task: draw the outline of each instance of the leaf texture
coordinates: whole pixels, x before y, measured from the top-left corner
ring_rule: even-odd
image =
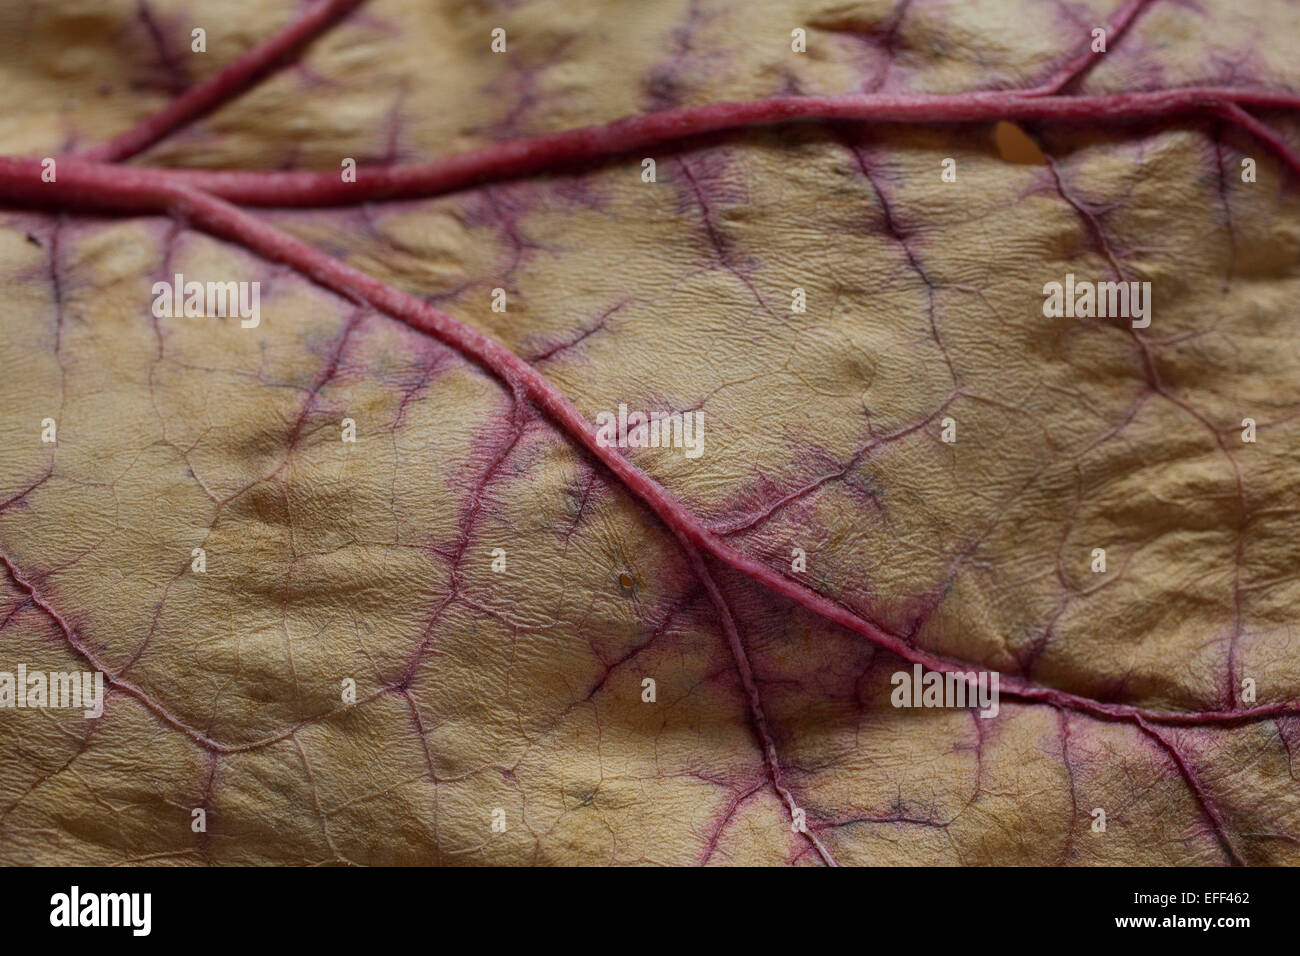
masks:
[[[1297,662],[1300,226],[1295,157],[1300,9],[1289,3],[846,2],[830,0],[333,4],[118,1],[29,5],[0,14],[0,282],[0,670],[104,671],[104,714],[0,707],[0,860],[10,864],[1294,864],[1300,861],[1300,666]],[[384,171],[595,124],[717,104],[848,96],[865,111],[897,101],[884,121],[825,110],[790,123],[720,121],[641,141],[635,124],[585,153],[548,146],[517,176],[474,165],[466,182],[367,195]],[[892,676],[920,664],[933,671],[998,671],[999,713],[891,706]],[[592,449],[594,422],[619,408],[703,412],[703,454],[667,448]],[[1043,286],[1065,278],[1151,283],[1151,323],[1043,316]],[[155,317],[151,287],[178,274],[201,281],[259,281],[261,320]],[[308,16],[320,18],[275,60],[235,81],[223,69]],[[147,143],[114,139],[204,88],[213,100]],[[1008,162],[994,128],[1000,112],[1040,151],[1043,162]],[[1190,88],[1267,93],[1273,99],[1122,99]],[[1109,29],[1106,53],[1089,55],[1092,28]],[[337,172],[346,157],[359,164],[353,193]],[[38,181],[44,156],[58,160],[59,180]],[[1049,112],[1081,96],[1080,116]]]

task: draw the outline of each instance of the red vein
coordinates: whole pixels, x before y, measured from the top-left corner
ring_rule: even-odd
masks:
[[[114,673],[78,638],[75,627],[37,591],[36,586],[27,579],[7,555],[0,551],[0,564],[18,589],[27,596],[26,602],[40,609],[60,630],[69,646],[95,669],[103,673],[105,682],[111,687],[133,697],[163,722],[183,733],[205,750],[218,754],[247,752],[277,743],[290,737],[300,728],[330,716],[344,707],[339,707],[299,722],[285,731],[260,739],[243,743],[226,743],[215,739],[183,722],[151,698],[144,690]],[[389,689],[384,688],[357,702],[361,703],[374,699]]]
[[[141,152],[179,128],[198,119],[237,97],[276,70],[286,65],[310,43],[364,0],[322,0],[306,13],[277,34],[242,55],[211,77],[199,83],[178,97],[162,110],[148,117],[136,126],[105,143],[83,151],[80,155],[87,159],[112,161],[126,159]]]
[[[700,866],[708,863],[716,851],[721,838],[731,820],[742,805],[765,784],[761,776],[757,781],[745,789],[733,795],[724,811],[722,816],[710,835],[700,859]]]
[[[1022,93],[1027,96],[1047,96],[1056,94],[1067,85],[1089,72],[1103,54],[1092,50],[1091,35],[1085,49],[1064,64],[1043,84]],[[1150,0],[1127,0],[1112,17],[1106,28],[1106,38],[1109,49],[1122,35],[1140,12],[1146,7]]]
[[[1220,810],[1210,799],[1198,778],[1177,747],[1162,734],[1140,717],[1135,721],[1143,731],[1156,740],[1169,755],[1184,778],[1190,790],[1208,819],[1215,833],[1231,862],[1236,865],[1245,865],[1229,837],[1229,828]]]
[[[76,638],[75,631],[70,623],[38,593],[34,585],[25,579],[6,554],[0,553],[0,562],[16,586],[27,595],[28,600],[48,616],[61,630],[69,645],[96,669],[104,673],[104,679],[110,686],[134,697],[162,720],[189,736],[208,750],[222,750],[223,746],[173,716],[153,701],[138,687],[117,677],[93,655],[91,651]]]
[[[716,610],[745,692],[755,733],[759,741],[772,785],[787,807],[794,820],[800,809],[792,793],[786,785],[774,742],[769,731],[759,692],[748,657],[730,609],[698,550],[692,543],[679,534],[678,538],[697,576],[708,592]],[[828,866],[839,866],[830,851],[810,828],[804,826],[799,830]]]
[[[1247,112],[1235,103],[1229,102],[1220,105],[1217,110],[1224,118],[1244,129],[1264,143],[1286,162],[1294,170],[1300,173],[1300,153],[1292,147],[1274,130]]]
[[[110,166],[97,170],[79,170],[66,178],[60,172],[57,191],[45,187],[44,197],[78,201],[100,188],[112,191],[118,199],[141,208],[170,211],[210,233],[236,243],[272,261],[285,263],[319,284],[356,303],[372,307],[457,350],[527,398],[556,425],[603,464],[674,533],[776,593],[914,663],[942,672],[958,671],[971,664],[925,652],[834,601],[728,545],[664,487],[634,465],[620,450],[597,443],[594,425],[539,372],[504,346],[417,298],[393,288],[329,256],[225,202],[202,193],[147,183],[124,183],[111,178],[115,168]],[[1167,724],[1233,724],[1285,714],[1300,714],[1300,702],[1269,704],[1241,711],[1154,712],[1132,706],[1103,702],[1005,677],[1000,692],[1008,698],[1066,707],[1104,719],[1135,721],[1138,717]],[[5,163],[22,162],[0,160],[0,193],[13,186],[13,170]]]
[[[703,134],[804,120],[837,120],[886,123],[976,123],[1010,119],[1098,125],[1133,120],[1154,120],[1201,114],[1221,115],[1258,136],[1299,174],[1300,156],[1277,135],[1245,111],[1244,107],[1300,111],[1300,93],[1230,87],[1189,87],[1170,90],[1069,97],[1031,97],[1020,91],[980,91],[941,95],[894,95],[856,94],[833,97],[784,96],[663,111],[620,119],[612,122],[500,143],[426,163],[359,167],[356,182],[344,183],[338,171],[230,171],[108,166],[123,182],[192,187],[245,206],[323,206],[434,195],[498,180],[552,171],[574,164],[601,160]],[[31,171],[32,195],[42,186],[37,159],[3,159]],[[70,157],[58,161],[61,180],[65,169],[89,171],[87,160]]]
[[[587,419],[528,364],[494,341],[425,304],[394,290],[193,188],[251,204],[305,205],[434,194],[463,186],[609,156],[702,133],[802,119],[846,119],[888,122],[976,122],[998,118],[1093,122],[1168,117],[1208,111],[1224,117],[1260,139],[1300,174],[1300,156],[1275,132],[1238,105],[1300,109],[1300,96],[1264,91],[1200,88],[1145,93],[1046,99],[1087,72],[1099,56],[1089,49],[1066,63],[1047,83],[1030,90],[945,96],[795,98],[787,97],[664,112],[498,145],[421,166],[366,168],[363,189],[336,181],[332,173],[245,173],[135,169],[126,172],[121,188],[105,188],[99,164],[62,159],[74,169],[72,188],[59,190],[58,199],[156,210],[189,215],[201,227],[290,266],[349,299],[362,301],[451,346],[520,391],[605,465],[664,521],[681,542],[715,604],[750,703],[751,714],[773,785],[793,814],[797,807],[783,780],[747,656],[726,602],[709,574],[697,545],[769,588],[909,659],[941,671],[962,665],[923,653],[832,601],[737,553],[708,531],[685,506],[619,454],[595,444]],[[82,155],[92,161],[132,156],[176,129],[231,100],[297,52],[361,0],[325,0],[304,17],[126,133]],[[1134,721],[1170,752],[1234,862],[1240,862],[1221,817],[1177,749],[1146,721],[1224,723],[1294,712],[1288,705],[1271,705],[1233,713],[1155,714],[1122,705],[1109,705],[1013,680],[1006,683],[1009,696]],[[34,163],[0,157],[0,192],[22,199],[49,198],[49,192],[35,189]],[[76,640],[72,628],[0,554],[12,580],[61,627],[72,648],[96,663]],[[169,716],[132,685],[109,680],[215,753],[227,749]],[[1127,0],[1108,25],[1113,44],[1148,1]],[[835,862],[815,834],[803,831],[828,865]],[[1034,103],[1026,110],[1007,96]]]

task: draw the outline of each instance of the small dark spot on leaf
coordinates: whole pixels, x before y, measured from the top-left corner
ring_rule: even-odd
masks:
[[[618,579],[620,587],[626,591],[631,590],[633,587],[635,582],[631,575],[625,572],[621,572]]]
[[[42,244],[39,238],[30,233],[26,233],[25,236],[28,242],[38,247],[42,247]]]

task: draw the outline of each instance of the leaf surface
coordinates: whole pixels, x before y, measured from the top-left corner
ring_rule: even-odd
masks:
[[[1217,113],[1091,124],[1022,121],[1047,164],[1006,161],[992,123],[808,121],[732,130],[428,196],[246,214],[486,335],[523,359],[588,422],[619,409],[703,412],[705,450],[620,449],[642,483],[610,470],[517,380],[360,298],[193,216],[6,201],[0,216],[0,431],[0,670],[104,670],[105,714],[0,708],[0,859],[8,863],[502,863],[1190,864],[1299,862],[1297,576],[1300,200],[1294,172],[1256,136]],[[872,2],[434,4],[377,0],[345,15],[289,63],[121,167],[327,171],[416,161],[655,111],[784,95],[909,94],[1032,89],[1055,75],[1116,12],[1099,4]],[[290,3],[150,3],[33,5],[0,21],[4,153],[60,157],[113,139],[302,14]],[[1067,89],[1072,96],[1211,86],[1294,91],[1300,11],[1287,3],[1148,3]],[[1043,316],[1043,288],[1066,277],[1152,283],[1152,324]],[[1000,712],[891,707],[891,676],[914,667],[1002,674]],[[151,286],[180,273],[190,280],[261,282],[261,320],[153,317]],[[1292,113],[1259,115],[1294,144]],[[193,26],[207,29],[207,53],[189,52]],[[507,53],[489,52],[492,28],[507,30]],[[791,52],[793,28],[808,30],[808,53]]]

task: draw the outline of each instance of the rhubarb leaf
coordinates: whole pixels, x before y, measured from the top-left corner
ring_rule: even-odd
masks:
[[[0,562],[0,672],[104,672],[104,712],[0,706],[0,860],[6,863],[415,864],[495,863],[1192,864],[1300,862],[1298,607],[1300,603],[1300,359],[1293,328],[1300,287],[1300,190],[1283,157],[1226,110],[1173,110],[1141,120],[971,122],[814,120],[729,130],[425,196],[254,210],[213,230],[208,209],[105,213],[136,168],[341,172],[410,163],[653,111],[788,96],[1033,90],[1077,69],[1051,98],[1202,87],[1297,90],[1297,7],[1267,2],[1105,5],[1013,2],[511,3],[366,3],[122,165],[120,178],[69,202],[76,154],[130,130],[302,15],[298,3],[115,2],[34,4],[0,21],[4,153],[70,163],[45,194],[0,196]],[[620,447],[621,474],[583,445],[538,389],[566,397],[588,423],[624,411],[695,416],[703,447]],[[1149,282],[1150,320],[1044,315],[1045,285]],[[256,327],[232,317],[157,315],[154,286],[183,283],[259,283]],[[253,219],[412,298],[405,317],[270,252]],[[998,707],[894,707],[898,676],[997,672]],[[543,376],[531,386],[409,321],[422,302],[502,344]],[[1285,144],[1299,138],[1293,110],[1254,111]],[[1106,52],[1089,57],[1092,29],[1111,24]]]

